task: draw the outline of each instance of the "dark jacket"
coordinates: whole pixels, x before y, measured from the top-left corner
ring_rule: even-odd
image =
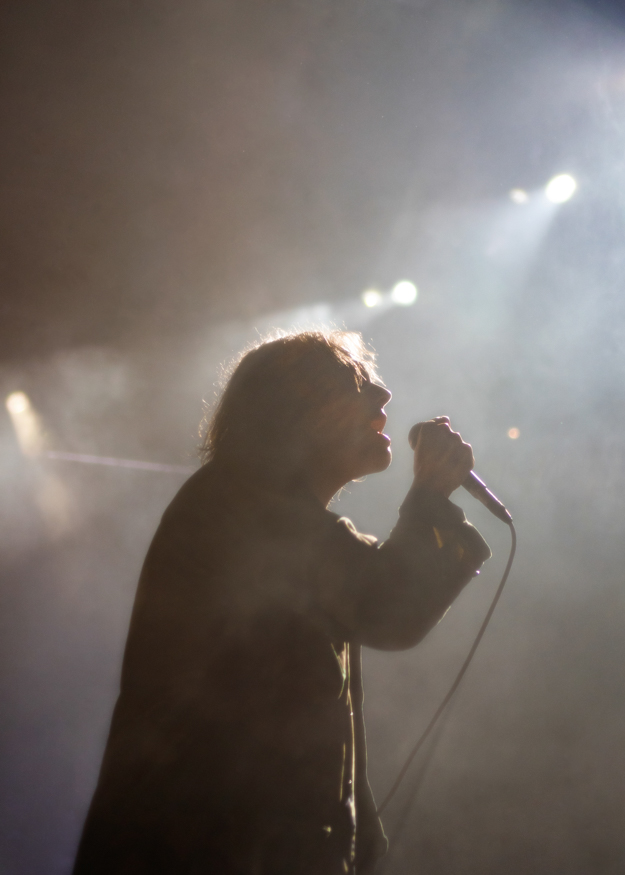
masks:
[[[439,619],[491,551],[459,509],[442,497],[412,489],[401,508],[399,521],[385,544],[358,533],[350,522],[330,512],[308,493],[286,494],[240,481],[209,463],[188,480],[166,510],[147,555],[139,583],[125,654],[121,685],[98,784],[86,822],[74,871],[75,875],[335,875],[364,870],[387,848],[367,781],[359,646],[398,650],[415,645]]]

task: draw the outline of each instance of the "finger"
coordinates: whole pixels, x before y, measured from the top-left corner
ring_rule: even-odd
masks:
[[[459,465],[466,466],[470,470],[474,467],[474,457],[471,445],[462,441],[457,445],[456,456]]]
[[[418,435],[420,442],[429,446],[439,446],[448,444],[454,433],[452,431],[448,421],[442,419],[439,421],[433,420],[427,421],[421,424]]]

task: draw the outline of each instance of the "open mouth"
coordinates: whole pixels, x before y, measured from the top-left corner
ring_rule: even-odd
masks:
[[[387,419],[386,414],[382,414],[371,422],[371,428],[376,432],[382,435]]]

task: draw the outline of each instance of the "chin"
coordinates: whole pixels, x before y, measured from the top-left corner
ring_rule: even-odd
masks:
[[[383,462],[383,466],[380,470],[385,470],[391,465],[392,459],[392,453],[390,447],[389,447],[385,454],[384,460]]]
[[[368,467],[368,473],[372,474],[374,473],[378,473],[385,470],[390,466],[392,459],[392,453],[390,447],[388,447],[382,452],[377,453],[375,458],[372,458]]]

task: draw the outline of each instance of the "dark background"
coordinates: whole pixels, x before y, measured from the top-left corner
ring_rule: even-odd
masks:
[[[0,320],[0,390],[29,394],[47,449],[192,466],[203,399],[212,401],[220,364],[268,328],[325,322],[360,330],[377,349],[381,372],[394,394],[388,418],[396,456],[389,472],[350,487],[335,505],[360,527],[385,537],[409,482],[408,427],[416,420],[446,412],[474,445],[478,471],[511,508],[519,534],[519,552],[507,590],[448,718],[404,827],[384,867],[384,873],[620,875],[625,869],[623,667],[625,656],[623,387],[625,374],[625,19],[621,3],[517,0],[141,0],[23,1],[2,4],[0,183],[2,238]],[[4,406],[0,412],[1,675],[0,874],[68,874],[105,740],[138,571],[158,518],[185,475],[24,457]],[[508,549],[507,530],[467,497],[458,497],[494,549],[494,558],[423,645],[406,653],[365,655],[371,779],[380,799],[456,673],[496,587]],[[358,295],[408,278],[420,287],[414,307],[363,308]],[[572,173],[580,186],[573,200],[548,206],[541,191],[552,175]],[[392,836],[420,769],[419,763],[384,819]],[[527,205],[515,205],[507,195],[516,186],[532,194]]]

